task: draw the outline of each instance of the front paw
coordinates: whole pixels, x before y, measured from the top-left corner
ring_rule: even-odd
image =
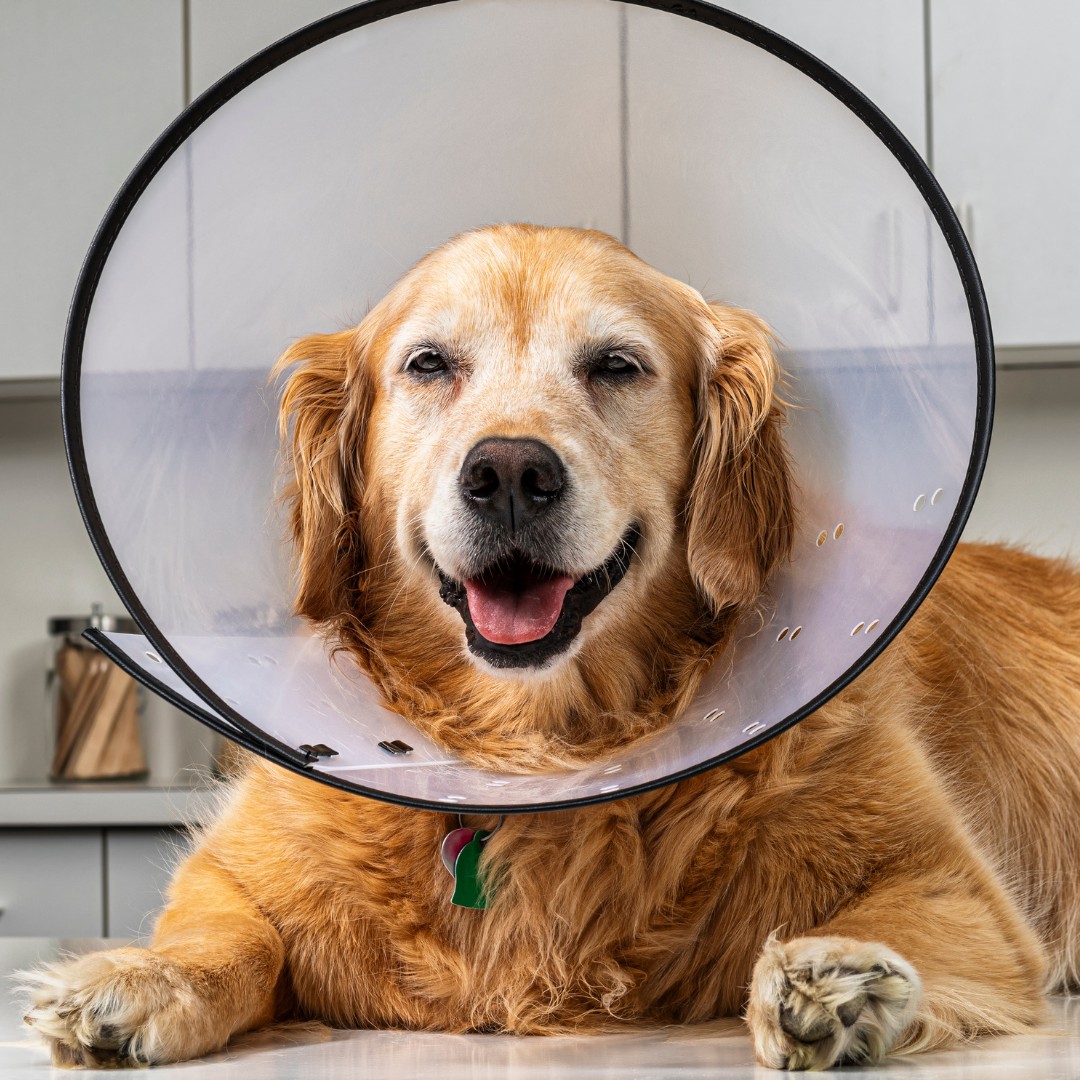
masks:
[[[216,1049],[217,1040],[200,1020],[194,991],[180,966],[144,948],[124,948],[63,961],[21,974],[24,989],[30,993],[30,1007],[24,1019],[50,1046],[53,1063],[62,1066],[116,1067],[148,1065],[180,1060]]]
[[[747,1016],[759,1062],[776,1069],[823,1069],[839,1063],[878,1062],[890,1051],[914,1017],[921,991],[918,974],[904,959],[882,945],[843,938],[809,937],[782,943],[773,935],[766,943],[754,969]]]

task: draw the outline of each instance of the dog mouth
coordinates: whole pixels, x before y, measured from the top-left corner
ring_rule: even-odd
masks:
[[[561,570],[537,562],[524,552],[515,551],[473,576],[457,582],[439,569],[441,599],[461,614],[470,651],[496,668],[539,667],[568,647],[580,631],[582,622],[615,588],[627,572],[641,534],[638,525],[632,525],[603,564],[576,580]]]

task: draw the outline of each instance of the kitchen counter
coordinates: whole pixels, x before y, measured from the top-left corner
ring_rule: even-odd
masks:
[[[172,786],[144,781],[59,784],[43,781],[11,782],[0,785],[0,828],[51,827],[116,827],[120,826],[165,827],[191,824],[202,819],[211,807],[211,790],[206,786]]]

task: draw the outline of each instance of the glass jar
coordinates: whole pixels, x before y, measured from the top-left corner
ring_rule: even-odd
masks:
[[[47,622],[50,642],[46,684],[49,722],[53,737],[49,777],[55,781],[79,781],[138,778],[148,774],[139,727],[142,696],[140,685],[81,636],[85,629],[96,628],[110,632],[135,633],[138,629],[131,619],[103,614],[101,605],[95,603],[89,616],[54,617]]]

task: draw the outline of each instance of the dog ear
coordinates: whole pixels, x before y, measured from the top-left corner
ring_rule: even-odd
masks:
[[[279,431],[291,473],[283,494],[291,509],[290,521],[298,580],[296,613],[321,623],[353,609],[363,563],[363,543],[360,528],[360,512],[364,491],[362,464],[366,424],[372,401],[372,389],[364,358],[364,345],[359,329],[335,334],[311,335],[296,342],[281,356],[274,370],[274,378],[291,368],[280,400]]]
[[[781,433],[783,415],[776,394],[781,377],[771,332],[762,320],[747,310],[709,305],[710,343],[703,355],[695,401],[696,425],[691,480],[685,509],[689,566],[694,580],[714,615],[731,606],[746,607],[757,598],[774,568],[789,556],[794,534],[794,515],[789,461]]]

